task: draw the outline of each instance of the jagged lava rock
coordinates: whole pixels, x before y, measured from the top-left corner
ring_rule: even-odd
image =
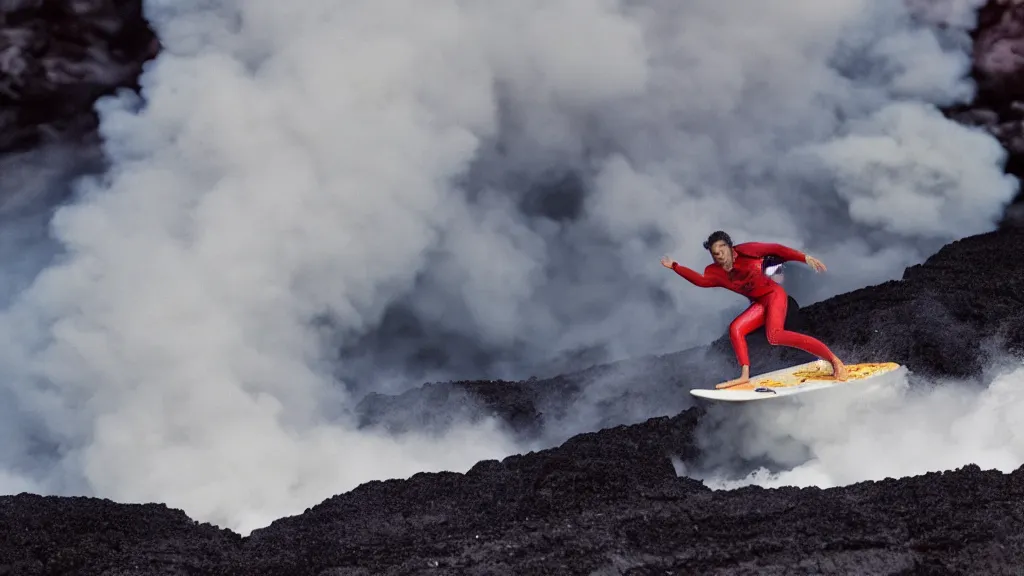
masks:
[[[1024,345],[1024,267],[1006,257],[1024,250],[1024,227],[1006,226],[999,230],[962,239],[945,246],[924,262],[906,269],[902,278],[846,293],[803,308],[801,312],[805,331],[826,342],[846,362],[894,361],[905,365],[917,375],[928,377],[944,376],[966,378],[979,376],[993,349],[1019,353]],[[751,344],[752,354],[763,355],[775,363],[782,357],[788,362],[813,358],[799,352],[769,348],[763,340]],[[728,346],[728,338],[724,337],[714,344],[722,349]]]
[[[702,412],[697,410],[582,435],[550,450],[480,463],[467,474],[419,474],[408,480],[369,483],[244,538],[191,521],[182,513],[159,505],[126,505],[98,499],[22,496],[0,497],[0,574],[292,574],[689,574],[1015,574],[1024,563],[1024,469],[1007,475],[972,467],[950,472],[829,489],[744,489],[717,493],[674,473],[669,457],[692,458],[696,449],[691,438]],[[860,290],[801,310],[808,329],[857,360],[884,354],[922,373],[961,375],[979,370],[978,339],[996,333],[1015,351],[1022,344],[1020,269],[1005,257],[1021,247],[1020,231],[1006,230],[953,244],[899,281]],[[52,2],[19,0],[4,2],[0,38],[0,152],[25,148],[52,138],[95,138],[94,99],[119,86],[133,86],[141,64],[158,50],[136,0]],[[528,383],[463,383],[468,395],[438,395],[500,411],[512,404],[522,420],[536,427],[544,412],[563,410],[596,378],[622,378],[637,389],[652,381],[683,390],[684,378],[707,380],[735,369],[720,342],[706,349],[595,368],[584,373]],[[975,45],[976,75],[984,81],[977,103],[951,112],[958,120],[986,126],[1011,152],[1009,171],[1022,174],[1020,71],[1012,44],[1019,42],[1020,2],[992,1],[983,8]],[[752,337],[752,352],[764,366],[790,358],[776,348],[756,350],[762,344]],[[887,311],[884,330],[863,321],[866,311]],[[562,407],[536,405],[543,396],[567,399]]]
[[[98,119],[92,107],[98,97],[111,93],[118,88],[137,88],[137,79],[144,63],[158,53],[159,43],[142,15],[142,3],[138,0],[77,0],[73,2],[33,0],[7,0],[0,3],[0,153],[24,149],[44,143],[77,140],[95,141]]]
[[[1024,561],[1024,466],[1010,475],[971,466],[955,471],[827,489],[744,489],[714,492],[693,480],[676,476],[667,456],[693,456],[692,434],[701,413],[697,408],[678,416],[582,435],[555,449],[480,463],[466,474],[418,474],[409,479],[367,483],[346,494],[331,498],[298,516],[282,519],[244,539],[205,525],[193,525],[182,515],[158,506],[124,506],[93,499],[45,499],[25,495],[0,499],[0,574],[244,574],[248,575],[551,574],[912,574],[1013,574]]]
[[[1019,0],[989,0],[978,8],[977,23],[972,33],[972,63],[971,76],[977,86],[976,96],[969,104],[953,106],[943,111],[947,116],[961,123],[981,127],[998,139],[1008,153],[1006,172],[1024,179],[1024,50],[1024,4]],[[1024,190],[1020,190],[1004,216],[1004,222],[1024,223]]]
[[[1024,561],[1024,467],[1009,475],[970,467],[952,472],[827,489],[745,489],[714,492],[674,471],[672,458],[690,462],[700,457],[693,436],[704,412],[696,407],[680,414],[580,435],[555,448],[477,464],[467,473],[417,474],[409,479],[371,482],[241,538],[205,525],[191,525],[183,515],[158,506],[124,506],[88,498],[60,499],[23,495],[0,499],[0,574],[26,573],[320,575],[365,574],[617,574],[694,573],[753,574],[833,573],[852,574],[1013,574]],[[917,290],[953,299],[942,305],[966,305],[960,321],[972,326],[1000,326],[997,317],[1019,312],[1020,301],[1002,297],[1016,285],[1008,280],[972,283],[970,274],[991,265],[988,259],[968,257],[1020,245],[1022,231],[1009,228],[954,242],[900,280],[822,302],[819,312],[807,307],[811,324],[817,315],[831,315],[839,332],[857,333],[858,315],[834,315],[849,298],[866,313],[874,300],[880,306],[908,306]],[[908,347],[906,362],[927,367],[928,356]],[[909,314],[898,322],[922,326],[936,321]],[[932,362],[935,372],[950,369],[944,362]]]
[[[115,503],[109,500],[83,497],[46,497],[23,494],[0,497],[0,576],[26,576],[64,574],[147,574],[190,573],[184,567],[235,562],[234,551],[241,540],[240,535],[189,519],[181,510],[172,510],[161,504],[134,505]]]
[[[846,363],[894,361],[909,367],[916,381],[938,377],[977,378],[994,353],[1024,354],[1024,266],[1006,262],[1005,256],[1024,252],[1024,228],[1006,225],[995,231],[965,238],[947,245],[923,263],[907,268],[902,278],[843,294],[799,309],[799,330],[825,341]],[[453,414],[468,415],[473,411],[502,418],[510,429],[526,439],[535,438],[542,429],[569,417],[592,383],[613,380],[620,392],[605,399],[607,415],[596,422],[600,427],[623,423],[622,406],[631,402],[645,403],[646,415],[666,415],[696,404],[686,390],[734,377],[738,371],[727,333],[706,346],[677,353],[618,362],[548,379],[522,382],[471,381],[438,383],[408,391],[399,397],[372,396],[359,407],[366,425],[378,424],[403,430],[403,423],[427,424],[441,430]],[[747,337],[753,374],[815,359],[799,350],[769,345],[761,330]]]

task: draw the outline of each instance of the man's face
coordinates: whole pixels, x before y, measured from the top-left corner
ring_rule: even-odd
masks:
[[[733,254],[732,249],[725,241],[719,240],[710,246],[710,251],[715,262],[720,265],[727,268],[731,267],[733,263]]]

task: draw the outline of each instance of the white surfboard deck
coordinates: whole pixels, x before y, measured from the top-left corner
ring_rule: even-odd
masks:
[[[691,389],[690,393],[695,396],[712,400],[738,402],[765,400],[858,383],[901,368],[900,364],[892,362],[852,364],[847,365],[848,379],[842,383],[833,379],[831,365],[822,359],[752,377],[748,383],[725,389]]]

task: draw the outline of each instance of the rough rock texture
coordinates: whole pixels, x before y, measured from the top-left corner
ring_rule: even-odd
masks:
[[[457,414],[474,415],[480,406],[499,415],[525,438],[538,438],[555,448],[479,464],[466,474],[419,474],[405,481],[372,482],[243,538],[159,505],[124,505],[97,499],[23,495],[0,497],[0,575],[103,574],[373,575],[380,574],[1020,574],[1024,561],[1024,467],[1009,475],[969,467],[956,471],[831,489],[710,491],[698,482],[677,476],[672,463],[700,458],[693,436],[705,412],[692,404],[685,388],[734,374],[732,355],[724,338],[708,347],[600,367],[543,381],[440,383],[394,398],[372,397],[360,408],[368,421],[400,426],[414,419],[441,427]],[[796,320],[851,361],[885,358],[902,362],[920,376],[976,376],[986,358],[986,338],[1016,354],[1024,354],[1024,269],[997,263],[999,275],[977,281],[972,271],[990,271],[991,257],[1024,249],[1024,230],[1011,227],[951,244],[897,281],[859,290],[802,309]],[[40,143],[93,138],[92,100],[118,86],[131,86],[140,66],[158,47],[140,18],[138,0],[0,1],[0,152],[28,150]],[[975,74],[983,82],[977,103],[949,114],[988,127],[1013,153],[1008,170],[1024,176],[1024,136],[1020,76],[1024,61],[1016,52],[1024,22],[1019,2],[992,1],[984,8],[976,37]],[[800,353],[771,348],[751,337],[755,372],[807,358]],[[549,430],[591,429],[611,426],[556,442]]]
[[[952,377],[978,378],[984,365],[1003,352],[1024,354],[1024,267],[1000,267],[998,274],[987,273],[990,256],[1024,249],[1024,227],[1007,226],[995,232],[974,236],[949,244],[920,265],[906,269],[903,278],[848,293],[799,309],[799,329],[824,341],[846,362],[896,361],[908,367],[916,378]],[[708,347],[605,365],[551,379],[522,382],[436,382],[396,397],[370,396],[358,407],[366,423],[401,430],[410,424],[442,429],[454,418],[480,413],[499,416],[524,439],[542,438],[545,428],[566,428],[566,422],[578,420],[581,403],[591,411],[589,418],[576,427],[577,431],[639,421],[634,415],[670,415],[695,404],[685,390],[735,377],[738,368],[726,333]],[[762,329],[748,337],[752,373],[759,373],[815,358],[801,351],[768,345]]]
[[[0,216],[9,218],[0,234],[6,263],[19,259],[23,234],[10,231],[12,221],[37,222],[32,230],[44,231],[48,212],[72,193],[70,182],[76,176],[101,170],[104,164],[97,132],[98,117],[92,107],[98,98],[122,88],[137,89],[137,79],[145,62],[156,55],[160,45],[144,19],[140,0],[0,0],[0,191]]]
[[[973,34],[973,63],[971,75],[979,87],[975,99],[969,105],[953,107],[945,112],[949,117],[966,124],[983,127],[1000,141],[1009,154],[1006,171],[1024,180],[1024,4],[1018,0],[989,0],[978,10],[978,21]],[[1004,217],[1004,221],[1024,222],[1024,189],[1016,197],[1014,205]]]
[[[234,560],[233,549],[241,542],[238,535],[206,525],[199,525],[180,511],[156,504],[128,505],[93,498],[48,498],[32,495],[21,495],[16,497],[0,497],[0,575],[9,576],[55,574],[132,574],[177,573],[181,566],[208,566]]]
[[[676,473],[673,463],[699,460],[694,435],[705,411],[694,407],[682,413],[578,435],[555,448],[478,464],[467,473],[418,474],[405,481],[371,482],[243,538],[207,525],[193,524],[180,512],[157,505],[127,506],[89,498],[62,499],[23,495],[0,498],[0,574],[278,574],[301,575],[454,574],[1017,574],[1024,563],[1024,466],[1009,475],[970,467],[957,471],[829,489],[745,489],[716,492]],[[989,265],[977,255],[1024,248],[1024,231],[1010,227],[950,244],[925,263],[907,270],[906,279],[870,287],[804,309],[805,321],[818,332],[826,332],[820,319],[835,314],[831,340],[864,356],[880,349],[918,372],[959,375],[977,369],[974,336],[1003,329],[1008,342],[1022,343],[1024,267],[1004,269],[1001,278],[971,282],[970,273]],[[474,382],[447,388],[448,398],[455,389],[515,413],[534,414],[528,391],[544,384],[528,382],[506,387]],[[684,397],[673,356],[646,360]],[[862,323],[857,312],[887,312],[876,324]],[[911,336],[931,339],[912,345]]]
[[[0,154],[46,143],[94,139],[98,120],[91,108],[96,99],[121,87],[137,88],[136,81],[144,62],[157,54],[158,42],[142,16],[140,0],[76,0],[72,1],[4,0],[0,2]]]
[[[622,427],[576,437],[558,449],[478,464],[466,474],[420,474],[405,482],[374,482],[329,500],[298,517],[281,520],[249,538],[247,545],[282,546],[295,554],[261,558],[250,567],[251,573],[340,574],[537,574],[542,573],[597,574],[732,573],[763,574],[804,573],[893,574],[928,567],[935,573],[1006,573],[1013,564],[1023,561],[1024,467],[1011,476],[972,468],[906,480],[866,483],[841,489],[769,490],[754,488],[714,493],[695,481],[677,477],[666,455],[692,456],[691,433],[700,414],[695,410],[676,417],[654,419],[640,426]]]
[[[974,377],[980,374],[983,364],[990,360],[990,346],[1020,352],[1024,346],[1024,268],[1016,265],[1004,266],[992,262],[992,255],[1010,253],[1004,251],[1024,248],[1024,228],[1008,227],[1000,231],[970,237],[947,245],[922,264],[908,268],[900,280],[854,291],[804,308],[803,316],[812,333],[827,342],[840,342],[835,351],[851,361],[872,361],[876,358],[886,358],[905,364],[918,374],[928,376]]]

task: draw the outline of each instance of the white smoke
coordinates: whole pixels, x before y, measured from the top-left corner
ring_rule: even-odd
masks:
[[[692,474],[718,490],[754,484],[769,487],[789,486],[826,488],[893,477],[897,478],[953,469],[969,464],[1009,473],[1024,464],[1024,370],[1018,359],[1014,366],[993,368],[996,373],[986,387],[972,382],[948,381],[909,386],[906,369],[863,383],[791,397],[780,403],[765,402],[721,416],[723,427],[711,431],[703,441],[708,453],[751,460],[769,460],[778,471],[762,467],[740,479],[717,470],[724,462],[715,462],[705,471]]]
[[[508,357],[508,370],[528,371],[559,351],[600,346],[612,357],[683,347],[717,336],[721,312],[735,297],[693,288],[657,264],[663,250],[699,268],[708,260],[699,243],[712,229],[728,229],[736,240],[780,241],[816,254],[839,273],[825,278],[820,297],[892,277],[948,240],[989,229],[1017,184],[1001,175],[1002,151],[992,139],[943,119],[932,107],[970,97],[965,48],[913,23],[900,4],[879,1],[797,2],[554,0],[468,4],[447,0],[277,2],[268,0],[150,1],[146,8],[166,50],[142,77],[142,103],[127,94],[101,103],[102,131],[113,167],[102,180],[83,182],[81,197],[55,214],[51,232],[65,251],[0,317],[5,443],[1,455],[10,475],[35,481],[40,490],[93,493],[121,500],[159,500],[195,516],[244,531],[371,479],[441,468],[461,469],[514,449],[491,424],[457,427],[442,439],[357,431],[349,411],[363,389],[336,380],[358,356],[335,365],[335,346],[373,333],[394,303],[407,305],[421,321]],[[577,172],[586,193],[541,198],[539,214],[523,208],[533,184],[565,169]],[[890,214],[920,201],[931,207],[908,222]],[[916,249],[891,250],[893,236]]]

